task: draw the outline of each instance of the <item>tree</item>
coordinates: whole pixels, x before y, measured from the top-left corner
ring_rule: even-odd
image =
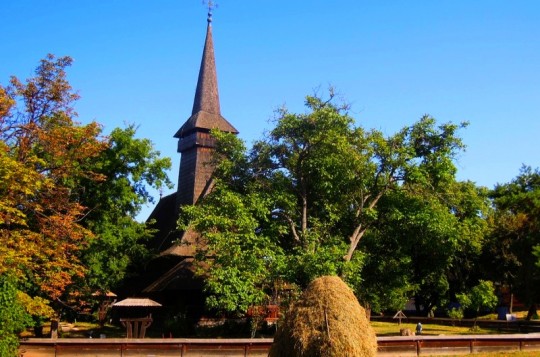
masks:
[[[415,297],[416,309],[419,314],[421,305],[424,313],[429,313],[436,307],[442,307],[449,301],[453,301],[453,295],[457,291],[462,291],[476,282],[478,278],[476,275],[470,276],[480,255],[487,226],[484,217],[488,210],[487,189],[476,187],[472,182],[461,182],[449,180],[446,185],[440,187],[436,190],[428,190],[415,184],[405,184],[400,190],[396,190],[382,199],[379,206],[379,217],[371,232],[367,235],[364,248],[369,260],[363,270],[365,281],[362,285],[362,294],[371,294],[369,300],[377,302],[377,298],[386,300],[372,306],[378,311],[382,308],[400,309],[411,295]],[[395,299],[394,305],[389,298]]]
[[[214,190],[198,206],[183,206],[179,225],[181,230],[194,230],[204,234],[204,243],[196,253],[197,274],[205,278],[205,289],[208,294],[207,306],[211,309],[232,314],[244,314],[251,305],[260,305],[266,300],[273,287],[273,283],[279,279],[281,270],[284,264],[282,251],[274,237],[259,229],[260,222],[270,223],[269,211],[272,203],[264,191],[260,191],[255,187],[259,184],[251,179],[244,146],[236,136],[215,131],[211,132],[218,141],[214,175]]]
[[[215,188],[202,203],[203,211],[194,208],[188,218],[196,219],[191,227],[205,238],[204,249],[212,252],[212,258],[220,260],[221,251],[217,247],[235,245],[236,228],[215,224],[199,225],[200,216],[204,213],[206,222],[236,221],[239,216],[230,214],[219,207],[231,193],[247,205],[239,219],[255,219],[249,229],[250,234],[265,237],[271,250],[283,255],[287,266],[268,270],[275,271],[288,282],[306,286],[313,278],[323,275],[342,275],[352,286],[359,287],[362,280],[360,273],[366,254],[358,249],[360,241],[379,219],[378,207],[381,200],[393,192],[416,188],[427,195],[454,181],[455,167],[452,163],[453,157],[464,146],[455,132],[462,126],[450,124],[436,125],[435,120],[429,116],[389,137],[376,130],[369,131],[354,125],[354,120],[347,113],[347,105],[334,105],[334,94],[331,90],[329,100],[308,96],[306,102],[307,114],[293,114],[284,109],[278,110],[275,125],[266,138],[255,143],[249,154],[241,145],[229,146],[230,151],[218,150],[216,160],[218,169],[214,172]],[[221,296],[226,293],[226,284],[218,290],[207,285],[210,295]],[[204,275],[210,277],[220,274],[212,269],[216,266],[210,264]],[[256,206],[247,197],[258,197]],[[230,142],[238,139],[223,135],[226,141]],[[230,254],[230,247],[223,254]]]
[[[459,126],[447,123],[436,128],[434,119],[426,115],[416,123],[387,138],[375,130],[368,131],[353,125],[354,120],[345,113],[347,106],[336,106],[331,103],[334,94],[330,92],[330,100],[324,101],[315,97],[308,97],[306,103],[311,112],[302,116],[282,111],[276,125],[263,145],[267,147],[261,154],[272,164],[267,167],[270,179],[275,174],[284,176],[284,189],[288,191],[290,201],[284,204],[282,214],[290,225],[290,233],[295,241],[308,250],[310,235],[315,225],[314,220],[326,223],[323,229],[338,231],[340,237],[347,237],[348,248],[344,257],[344,261],[350,261],[361,239],[374,222],[377,215],[377,204],[382,197],[406,183],[416,183],[427,188],[436,188],[452,179],[455,172],[452,162],[453,156],[464,146],[456,135]]]
[[[72,63],[69,57],[55,58],[50,54],[36,70],[36,76],[23,83],[13,76],[10,85],[0,90],[2,107],[0,121],[0,159],[3,165],[0,171],[0,253],[1,259],[0,274],[9,272],[26,281],[27,286],[33,286],[33,294],[40,292],[52,299],[58,298],[75,277],[83,274],[85,269],[77,257],[78,253],[86,244],[93,233],[80,224],[80,220],[84,217],[85,209],[74,197],[78,188],[76,184],[79,179],[101,180],[102,176],[94,172],[89,164],[105,147],[99,137],[100,129],[98,124],[79,125],[73,121],[74,112],[71,105],[78,96],[72,91],[65,77],[65,68]]]
[[[516,294],[534,310],[540,292],[538,288],[540,280],[540,272],[537,265],[538,259],[534,252],[540,244],[540,171],[527,166],[523,166],[518,176],[509,183],[497,185],[490,194],[495,209],[489,219],[491,231],[484,249],[484,269],[486,274],[491,280],[499,282],[512,288],[512,292]]]
[[[35,76],[23,83],[13,76],[9,85],[0,89],[0,274],[9,272],[22,282],[20,285],[35,303],[37,296],[56,301],[72,293],[83,303],[98,290],[106,291],[116,286],[126,274],[131,263],[149,255],[142,242],[152,233],[145,224],[137,222],[135,218],[142,205],[153,201],[147,187],[158,188],[171,185],[165,171],[170,167],[170,159],[161,157],[149,140],[135,138],[136,128],[132,124],[124,129],[114,129],[108,137],[103,136],[101,126],[95,122],[85,125],[75,122],[76,114],[72,104],[79,98],[67,81],[66,70],[72,62],[69,57],[56,58],[51,54],[38,65]]]
[[[472,288],[470,292],[457,295],[458,300],[461,305],[463,309],[471,309],[475,314],[475,318],[483,310],[491,310],[497,305],[498,301],[495,291],[493,283],[489,281],[480,280],[478,284]]]
[[[137,128],[132,124],[123,129],[115,128],[107,138],[107,146],[94,161],[93,166],[96,172],[106,178],[104,181],[83,180],[80,185],[85,189],[80,191],[79,200],[89,210],[81,223],[95,234],[95,238],[90,241],[88,246],[82,253],[81,259],[89,269],[85,277],[84,285],[88,287],[88,292],[105,291],[116,288],[126,276],[133,262],[143,262],[151,256],[143,242],[153,234],[145,223],[136,222],[136,217],[143,205],[155,202],[147,189],[151,187],[157,189],[172,186],[166,172],[171,166],[170,158],[160,158],[160,153],[154,149],[150,140],[135,138]]]

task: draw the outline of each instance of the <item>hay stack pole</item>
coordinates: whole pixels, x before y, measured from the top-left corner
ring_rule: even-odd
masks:
[[[278,330],[269,354],[270,357],[280,357],[284,356],[297,357],[317,357],[321,356],[330,357],[371,357],[376,355],[377,349],[376,336],[367,318],[365,311],[360,305],[350,288],[338,277],[331,276],[327,276],[314,279],[310,284],[297,302],[287,311],[285,319]]]

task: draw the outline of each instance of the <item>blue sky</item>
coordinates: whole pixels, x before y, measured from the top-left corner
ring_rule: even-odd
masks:
[[[332,84],[352,106],[352,114],[360,125],[390,134],[428,113],[441,122],[471,122],[461,134],[468,148],[457,161],[459,179],[472,181],[488,187],[507,182],[517,175],[522,164],[540,168],[540,1],[534,0],[345,1],[221,0],[214,12],[213,30],[222,113],[240,132],[240,137],[249,144],[263,135],[275,108],[285,105],[293,112],[304,112],[303,97]],[[105,125],[105,133],[128,122],[139,125],[138,136],[150,138],[162,155],[172,157],[174,166],[170,174],[173,183],[177,180],[179,159],[173,134],[190,115],[206,28],[206,9],[199,0],[69,0],[2,0],[0,83],[5,85],[12,74],[22,79],[31,76],[40,59],[48,53],[73,56],[74,62],[68,73],[70,82],[82,97],[76,107],[81,122],[97,121]],[[143,220],[148,214],[150,207],[140,215]]]

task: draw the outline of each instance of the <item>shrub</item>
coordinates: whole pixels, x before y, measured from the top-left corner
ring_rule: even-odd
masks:
[[[18,292],[13,278],[4,275],[0,275],[0,356],[16,356],[19,344],[18,339],[18,334],[27,327],[31,325],[31,321],[30,317],[20,302],[17,298]]]

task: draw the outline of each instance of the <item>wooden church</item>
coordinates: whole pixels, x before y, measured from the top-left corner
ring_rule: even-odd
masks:
[[[181,232],[176,229],[180,206],[185,205],[193,205],[211,189],[211,177],[213,168],[210,164],[215,146],[215,140],[210,133],[213,128],[225,132],[237,134],[238,130],[221,115],[216,68],[212,35],[212,15],[209,11],[206,36],[191,115],[173,136],[178,139],[178,151],[181,155],[177,191],[161,199],[149,217],[147,222],[154,222],[152,226],[157,230],[149,246],[159,253],[158,257],[142,270],[137,278],[130,281],[126,290],[128,294],[145,296],[153,298],[172,311],[179,311],[186,316],[196,320],[203,314],[204,300],[202,293],[202,282],[193,276],[193,258],[197,242],[197,234],[191,231]]]

